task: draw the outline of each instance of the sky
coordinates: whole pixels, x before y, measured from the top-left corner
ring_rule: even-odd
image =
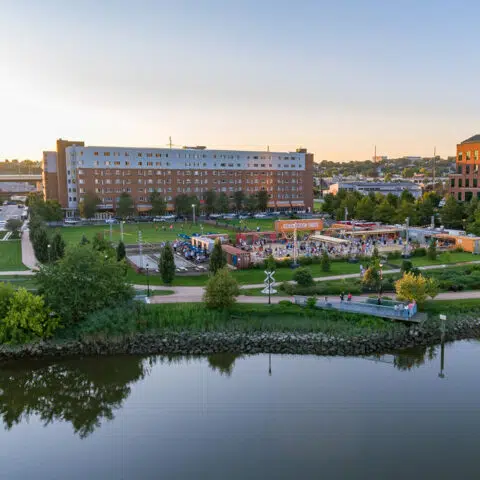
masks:
[[[43,150],[54,150],[56,138],[83,140],[89,145],[165,147],[171,137],[174,145],[206,145],[211,148],[266,149],[285,152],[301,146],[315,153],[315,160],[345,161],[370,159],[377,144],[377,154],[394,158],[405,155],[432,156],[435,145],[440,156],[455,155],[455,144],[480,131],[480,96],[478,92],[480,65],[478,61],[480,2],[461,0],[129,0],[0,0],[0,158],[40,159]]]

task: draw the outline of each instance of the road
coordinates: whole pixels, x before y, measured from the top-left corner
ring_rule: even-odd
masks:
[[[0,230],[3,230],[6,222],[9,218],[18,217],[19,220],[23,211],[23,207],[18,209],[17,205],[0,205]]]

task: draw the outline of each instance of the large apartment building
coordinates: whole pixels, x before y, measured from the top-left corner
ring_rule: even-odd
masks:
[[[253,194],[263,189],[269,193],[269,210],[313,210],[313,155],[302,149],[291,152],[213,150],[204,147],[164,148],[134,148],[95,146],[85,146],[83,142],[66,141],[59,139],[56,152],[44,152],[44,186],[45,198],[57,198],[68,216],[74,215],[84,195],[88,192],[95,193],[101,201],[100,210],[114,212],[121,192],[125,192],[131,195],[139,212],[150,210],[149,197],[152,192],[159,192],[167,201],[168,209],[173,211],[175,197],[180,194],[196,195],[200,200],[208,190],[226,193],[231,199],[235,191],[241,190],[246,194]]]
[[[480,135],[476,134],[457,145],[456,169],[456,173],[450,175],[450,183],[449,192],[456,199],[460,201],[468,201],[475,197],[480,198],[480,183],[479,162],[480,140]]]

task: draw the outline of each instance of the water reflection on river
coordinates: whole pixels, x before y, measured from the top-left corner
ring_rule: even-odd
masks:
[[[399,354],[362,358],[263,355],[243,356],[227,354],[204,357],[120,357],[80,359],[62,362],[19,362],[2,365],[0,372],[0,414],[5,428],[0,433],[0,478],[341,478],[467,478],[477,478],[480,470],[477,451],[480,444],[480,381],[477,366],[480,355],[480,342],[472,341],[447,345],[442,355],[441,347],[414,349]]]

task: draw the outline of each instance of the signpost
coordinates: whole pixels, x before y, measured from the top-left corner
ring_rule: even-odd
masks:
[[[274,280],[273,276],[275,273],[275,271],[267,271],[267,270],[263,272],[267,275],[264,281],[265,288],[262,291],[263,294],[268,294],[268,298],[269,298],[268,304],[271,304],[271,295],[277,293],[277,292],[278,291],[273,288],[273,284],[275,283],[275,278]]]

